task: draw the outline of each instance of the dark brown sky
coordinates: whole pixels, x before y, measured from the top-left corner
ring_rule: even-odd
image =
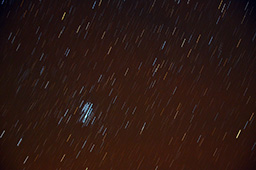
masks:
[[[256,164],[256,126],[255,122],[256,100],[256,47],[255,4],[251,1],[174,0],[170,1],[156,0],[111,0],[81,1],[77,0],[61,1],[42,0],[38,1],[6,1],[1,1],[0,51],[0,161],[1,169],[20,170],[20,169],[45,170],[117,169],[160,170],[170,169],[215,170],[251,170]],[[87,113],[81,110],[88,101],[93,104],[91,117],[86,117],[87,125],[79,121]]]

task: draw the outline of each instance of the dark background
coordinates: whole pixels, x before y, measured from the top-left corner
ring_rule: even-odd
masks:
[[[193,169],[246,170],[254,169],[256,164],[256,126],[255,122],[256,100],[256,45],[255,3],[251,1],[224,1],[220,4],[219,0],[180,1],[146,0],[111,0],[83,1],[79,0],[59,1],[46,0],[16,1],[1,1],[0,11],[0,60],[0,168],[13,170],[20,169],[46,170],[59,169],[147,169]],[[78,121],[81,114],[81,101],[92,102],[94,115],[88,127]]]

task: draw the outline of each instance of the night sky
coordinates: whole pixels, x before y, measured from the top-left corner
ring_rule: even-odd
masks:
[[[256,17],[256,6],[253,0],[90,0],[0,0],[0,169],[7,170],[156,170],[250,170],[256,169]]]

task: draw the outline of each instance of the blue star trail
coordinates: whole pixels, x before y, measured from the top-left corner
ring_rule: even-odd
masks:
[[[89,102],[87,102],[83,107],[81,113],[80,119],[79,119],[81,122],[87,126],[88,124],[92,118],[94,114],[93,111],[93,104]]]

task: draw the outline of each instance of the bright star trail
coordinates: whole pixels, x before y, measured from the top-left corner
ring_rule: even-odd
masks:
[[[0,0],[0,170],[255,170],[256,160],[256,33],[256,0],[58,0]]]
[[[93,115],[93,104],[89,102],[87,102],[84,106],[82,110],[82,115],[81,113],[80,121],[86,125],[88,125],[88,124],[90,121]]]

